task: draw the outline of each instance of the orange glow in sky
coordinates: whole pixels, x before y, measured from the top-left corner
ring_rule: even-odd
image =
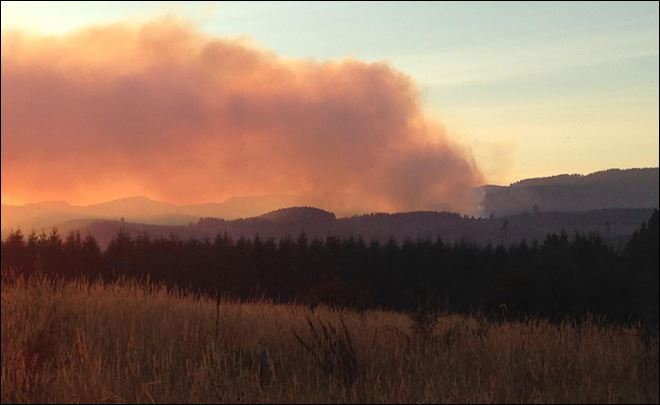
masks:
[[[414,80],[384,63],[364,63],[353,59],[323,63],[286,59],[236,40],[221,40],[201,33],[184,21],[163,18],[143,25],[114,25],[92,28],[61,37],[30,36],[18,33],[4,33],[2,52],[2,196],[8,201],[63,200],[79,203],[94,202],[131,195],[141,195],[176,203],[219,201],[239,195],[299,194],[309,196],[309,203],[346,211],[372,208],[381,210],[442,209],[464,210],[471,201],[471,187],[484,180],[466,149],[451,139],[442,128],[424,115]]]

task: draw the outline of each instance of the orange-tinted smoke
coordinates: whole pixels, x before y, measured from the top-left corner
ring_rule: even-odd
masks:
[[[92,202],[139,194],[176,203],[219,201],[234,195],[303,194],[309,204],[341,212],[447,209],[465,211],[470,201],[470,188],[482,179],[473,160],[462,147],[448,140],[444,131],[424,116],[414,81],[383,63],[364,63],[352,59],[326,63],[285,59],[235,40],[212,38],[181,21],[165,19],[138,26],[116,25],[90,28],[64,37],[37,37],[14,33],[2,34],[2,195],[25,201],[61,199],[73,202]]]

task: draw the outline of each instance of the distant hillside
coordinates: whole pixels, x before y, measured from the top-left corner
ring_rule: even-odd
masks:
[[[26,232],[57,227],[65,231],[79,227],[102,233],[105,240],[121,225],[133,229],[147,229],[158,235],[176,234],[185,236],[197,234],[212,235],[219,230],[240,236],[297,234],[301,229],[318,236],[335,235],[360,235],[366,238],[409,237],[435,237],[438,233],[450,239],[465,237],[481,241],[497,240],[500,236],[498,225],[484,226],[477,219],[467,220],[455,214],[435,212],[423,212],[365,215],[336,219],[335,214],[312,207],[300,207],[303,196],[275,195],[231,198],[221,203],[177,205],[156,201],[143,197],[131,197],[98,204],[75,206],[62,201],[54,201],[18,206],[2,204],[2,237],[6,237],[9,230],[19,228]],[[600,225],[609,222],[612,231],[620,221],[619,214],[634,221],[625,223],[634,227],[639,225],[650,208],[657,208],[659,195],[659,168],[621,170],[615,169],[584,175],[565,175],[522,180],[507,186],[486,185],[474,190],[482,202],[480,211],[474,215],[499,219],[509,216],[527,213],[538,214],[520,230],[520,236],[540,235],[533,224],[543,218],[550,218],[560,224],[573,213],[601,210]],[[583,222],[588,216],[576,217],[575,229],[593,229]],[[547,230],[562,230],[548,223],[538,229]],[[510,225],[509,237],[514,237],[517,229]],[[567,214],[552,214],[560,211]]]
[[[648,220],[652,213],[652,209],[609,209],[567,213],[553,212],[527,213],[497,218],[478,218],[461,216],[456,214],[435,212],[419,212],[388,214],[370,214],[336,219],[333,213],[313,208],[293,208],[272,212],[258,217],[234,220],[211,218],[200,219],[197,223],[184,226],[155,225],[116,221],[74,221],[59,225],[58,230],[62,233],[77,230],[95,237],[104,247],[121,229],[133,235],[147,233],[154,237],[168,237],[172,235],[182,239],[193,237],[214,237],[219,234],[226,234],[233,238],[245,237],[280,238],[286,236],[297,237],[302,231],[310,238],[323,238],[328,236],[351,237],[361,237],[366,241],[377,239],[383,242],[393,238],[400,242],[409,239],[441,237],[445,241],[453,242],[464,239],[486,244],[516,243],[522,240],[542,239],[549,233],[598,232],[608,243],[617,244],[625,240],[643,222]]]
[[[336,220],[335,214],[324,210],[312,207],[291,207],[277,210],[264,214],[254,219],[277,222],[285,222],[294,223],[298,222],[303,223],[322,223]]]
[[[295,196],[275,195],[273,196],[238,197],[231,198],[221,203],[214,203],[187,205],[176,205],[149,199],[145,197],[130,197],[97,204],[76,206],[63,201],[53,201],[21,205],[12,205],[2,204],[1,219],[3,238],[10,229],[37,230],[68,222],[92,219],[101,220],[121,220],[158,225],[183,225],[194,222],[203,217],[220,217],[230,219],[252,217],[276,208],[282,208],[296,204],[298,200]]]
[[[526,179],[512,184],[508,187],[492,186],[485,186],[481,188],[484,193],[482,205],[482,214],[488,216],[502,216],[526,212],[553,211],[571,212],[613,208],[657,208],[659,197],[659,168],[654,168],[624,170],[614,169],[598,172],[587,175],[562,175],[543,178]]]

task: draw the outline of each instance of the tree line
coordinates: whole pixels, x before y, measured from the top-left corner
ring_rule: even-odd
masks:
[[[651,218],[638,229],[626,243],[618,247],[609,246],[596,234],[550,234],[542,241],[524,241],[511,245],[481,245],[467,241],[448,243],[439,238],[389,242],[367,241],[359,237],[310,239],[304,234],[279,239],[254,237],[233,239],[224,234],[211,238],[150,237],[147,233],[134,236],[121,230],[103,251],[94,238],[74,233],[63,236],[56,232],[26,235],[19,230],[13,231],[1,245],[1,267],[3,276],[40,273],[65,278],[83,277],[111,282],[120,278],[136,278],[202,294],[227,296],[239,299],[267,298],[276,302],[298,302],[310,305],[325,304],[363,309],[376,308],[410,311],[429,304],[446,312],[494,314],[506,307],[506,316],[513,318],[536,316],[552,319],[580,318],[592,313],[613,321],[630,322],[643,321],[658,324],[658,211],[654,210]]]

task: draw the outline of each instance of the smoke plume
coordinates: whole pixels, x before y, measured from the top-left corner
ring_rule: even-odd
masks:
[[[341,212],[447,209],[466,212],[471,201],[471,187],[483,179],[467,150],[450,139],[441,126],[424,115],[415,81],[384,63],[365,63],[350,59],[326,62],[287,59],[239,40],[218,39],[202,33],[183,21],[162,18],[139,26],[121,24],[90,28],[60,37],[39,37],[15,32],[2,34],[2,195],[25,200],[65,199],[74,202],[88,202],[139,194],[176,203],[219,201],[231,196],[282,194],[304,195],[308,203]]]

